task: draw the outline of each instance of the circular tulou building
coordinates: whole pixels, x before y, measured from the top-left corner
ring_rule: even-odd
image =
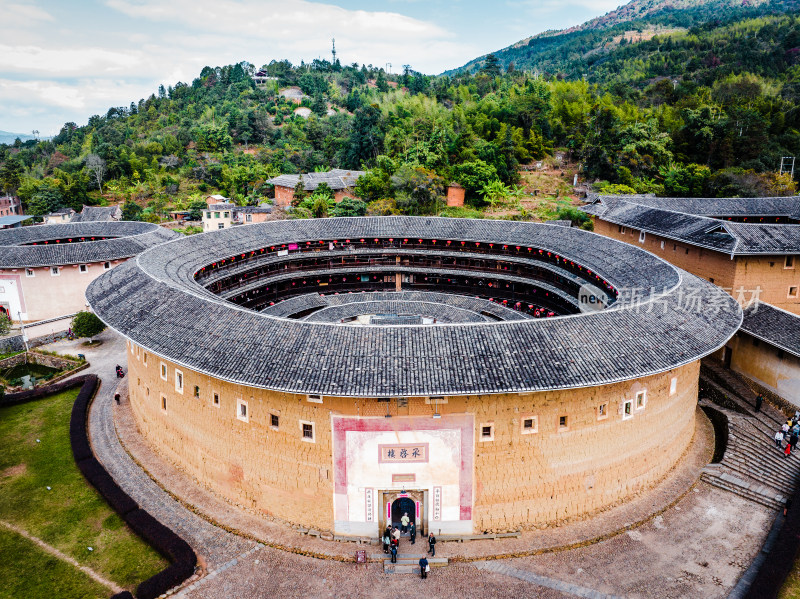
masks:
[[[98,221],[51,225],[41,225],[0,230],[0,312],[24,321],[36,321],[64,316],[86,308],[85,291],[90,282],[105,272],[148,248],[175,238],[178,234],[154,224],[139,222]]]
[[[86,292],[92,307],[107,324],[128,339],[131,407],[142,434],[174,463],[228,499],[283,520],[347,536],[376,535],[381,527],[408,512],[420,531],[454,535],[516,530],[586,515],[656,483],[675,465],[693,438],[700,358],[722,346],[740,326],[742,311],[724,291],[637,248],[576,229],[542,224],[431,218],[385,217],[277,221],[183,238],[150,249],[95,281]]]

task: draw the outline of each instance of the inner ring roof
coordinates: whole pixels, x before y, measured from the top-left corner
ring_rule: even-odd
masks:
[[[735,301],[721,289],[633,246],[577,229],[518,222],[416,217],[359,217],[268,222],[222,230],[172,241],[149,249],[133,260],[102,275],[89,286],[86,295],[94,311],[111,327],[148,351],[193,370],[235,383],[293,393],[369,397],[514,393],[601,385],[664,372],[696,360],[718,349],[737,331],[743,315]],[[614,285],[621,292],[616,305],[604,311],[553,318],[498,322],[443,324],[434,327],[408,325],[361,327],[290,320],[241,308],[214,295],[194,281],[195,272],[221,258],[277,244],[310,240],[389,236],[514,244],[544,249],[586,266]]]

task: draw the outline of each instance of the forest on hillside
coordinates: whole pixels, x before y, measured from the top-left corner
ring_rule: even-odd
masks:
[[[266,180],[281,173],[298,173],[335,168],[367,170],[356,191],[360,199],[337,210],[326,197],[305,198],[294,216],[322,216],[330,214],[439,214],[473,216],[486,206],[519,194],[519,166],[548,159],[558,150],[581,165],[581,177],[608,192],[636,192],[680,196],[743,196],[795,194],[795,182],[777,173],[781,157],[800,155],[800,14],[793,13],[740,20],[620,46],[592,65],[592,77],[544,76],[502,66],[491,56],[478,71],[431,78],[406,67],[401,75],[391,75],[375,67],[318,60],[297,65],[275,60],[262,68],[272,79],[257,86],[253,78],[257,68],[247,63],[204,69],[194,81],[160,89],[148,98],[91,117],[85,127],[68,122],[53,139],[0,145],[0,186],[22,199],[26,213],[40,216],[67,205],[79,210],[82,204],[124,203],[126,218],[158,221],[168,207],[197,209],[206,193],[221,193],[241,205],[260,203],[273,194]],[[469,209],[444,209],[445,188],[451,181],[466,187]],[[279,93],[291,85],[301,88],[310,116],[296,114],[297,105]]]

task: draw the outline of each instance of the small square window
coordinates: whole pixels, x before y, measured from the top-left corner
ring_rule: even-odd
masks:
[[[238,420],[245,422],[249,422],[248,403],[241,399],[237,399],[236,416]]]
[[[199,398],[200,396],[200,387],[197,385],[195,385],[194,388],[194,397]]]
[[[214,212],[214,218],[220,218],[220,212]]]
[[[218,225],[218,229],[223,229],[225,228],[225,224],[223,223],[219,223]]]
[[[229,212],[224,212],[224,218],[229,218],[230,215]]]
[[[623,226],[618,226],[618,232],[622,234],[625,234],[626,232],[626,228]]]
[[[162,379],[166,381],[167,379],[167,365],[162,362],[160,365],[160,375]]]
[[[636,409],[639,410],[644,409],[646,405],[646,391],[640,391],[636,393],[635,401],[636,403]]]
[[[669,394],[670,396],[674,395],[677,391],[677,383],[678,381],[676,376],[671,379],[670,386]]]
[[[626,400],[623,405],[623,411],[622,416],[624,420],[631,418],[633,413],[633,400]]]
[[[51,268],[51,276],[60,276],[60,268],[56,266],[52,267]]]
[[[162,395],[161,396],[161,407],[162,411],[166,412],[167,410],[167,400],[166,396]]]
[[[252,222],[252,216],[251,214],[247,214],[245,217],[246,222]]]
[[[148,356],[147,352],[144,352],[143,355],[143,362],[144,366],[147,366],[147,358]]]
[[[677,244],[673,244],[673,251],[677,251]]]
[[[175,373],[175,388],[177,392],[183,393],[183,375],[181,371],[176,370]]]
[[[685,250],[685,254],[688,255],[689,255],[689,248],[686,248]]]
[[[608,402],[600,404],[597,409],[597,420],[603,420],[608,418]]]
[[[660,243],[660,247],[662,250],[665,249],[665,241],[662,240]]]
[[[35,272],[34,269],[27,269],[25,270],[26,274],[27,275],[25,276],[30,278],[35,276]]]
[[[275,414],[271,414],[270,417],[270,424],[272,428],[277,430],[279,427],[279,416]]]
[[[218,393],[214,391],[213,396],[212,404],[217,407],[220,407],[220,397]]]
[[[796,286],[791,286],[789,287],[788,296],[790,298],[797,298],[798,296],[798,287]]]
[[[568,417],[564,415],[559,417],[559,429],[564,430],[568,429]]]
[[[639,238],[639,242],[644,242],[646,238],[646,234],[644,231],[640,231]]]
[[[87,273],[88,271],[88,266],[84,264],[80,264],[82,265],[79,265],[79,272],[82,273]]]
[[[301,428],[302,434],[302,440],[306,442],[315,442],[315,436],[314,423],[306,421],[300,421]]]
[[[524,416],[521,420],[521,434],[533,434],[538,432],[538,416]]]
[[[786,256],[785,259],[785,264],[784,268],[789,269],[793,269],[794,267],[794,256]]]
[[[112,267],[111,266],[110,262],[104,262],[103,266],[104,270],[108,270]]]
[[[323,403],[323,399],[321,395],[307,395],[307,400],[310,402],[315,403],[319,403],[319,404]]]

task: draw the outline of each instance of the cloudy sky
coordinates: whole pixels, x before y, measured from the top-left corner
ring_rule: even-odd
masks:
[[[306,0],[0,0],[0,130],[29,134],[36,128],[42,136],[55,134],[66,121],[85,124],[91,114],[104,114],[110,106],[125,106],[154,92],[160,83],[191,82],[204,66],[224,65],[246,60],[259,67],[273,59],[287,58],[295,63],[330,56],[330,39],[335,36],[338,55],[342,63],[391,64],[395,73],[406,63],[416,70],[434,75],[538,32],[575,25],[615,8],[625,0],[350,0],[319,2]]]

